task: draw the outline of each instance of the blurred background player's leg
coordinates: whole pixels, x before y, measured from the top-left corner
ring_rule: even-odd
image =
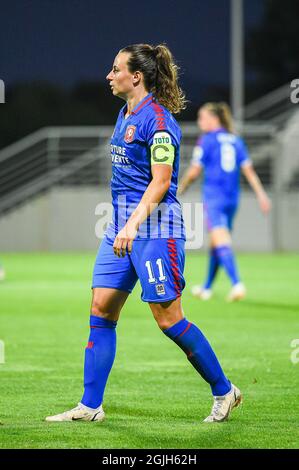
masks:
[[[234,253],[232,247],[231,230],[232,232],[233,221],[237,208],[236,206],[228,207],[217,207],[206,205],[205,209],[206,219],[209,232],[209,240],[210,246],[207,276],[203,286],[193,286],[192,291],[193,295],[203,300],[209,300],[212,295],[212,285],[215,279],[221,265],[232,283],[232,288],[227,300],[233,301],[242,299],[245,295],[245,288],[241,281]]]
[[[202,300],[209,300],[212,296],[212,285],[216,277],[219,267],[219,262],[216,251],[213,247],[210,247],[209,253],[207,277],[203,285],[196,285],[192,287],[192,294]]]
[[[208,266],[207,273],[205,281],[202,285],[196,285],[192,287],[192,294],[202,300],[209,300],[212,296],[212,286],[217,274],[220,265],[216,250],[213,244],[210,235],[209,240],[209,245]],[[209,234],[211,231],[213,226],[220,223],[218,219],[221,217],[221,213],[218,211],[213,209],[205,204],[204,207],[205,221]]]
[[[237,265],[236,258],[234,252],[232,248],[232,243],[231,236],[229,231],[229,227],[232,227],[232,220],[228,220],[228,228],[224,227],[217,227],[212,230],[210,234],[211,242],[214,247],[215,253],[218,259],[219,264],[222,266],[230,280],[232,285],[232,289],[227,299],[231,301],[240,300],[244,297],[246,293],[244,285],[241,281],[239,271]]]
[[[212,285],[216,277],[219,267],[219,262],[216,251],[213,247],[210,247],[208,261],[208,266],[206,279],[203,285],[197,285],[193,286],[191,290],[193,295],[203,300],[209,300],[212,296]]]
[[[215,249],[212,247],[210,247],[209,253],[208,266],[208,270],[206,279],[203,285],[203,289],[206,290],[210,290],[215,279],[219,268],[219,262]]]

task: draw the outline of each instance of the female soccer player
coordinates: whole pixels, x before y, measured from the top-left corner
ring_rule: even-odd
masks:
[[[233,301],[242,299],[246,293],[244,285],[241,281],[232,247],[231,233],[234,219],[238,207],[240,168],[256,195],[262,212],[268,213],[271,206],[270,202],[248,156],[246,148],[241,138],[232,133],[232,117],[228,104],[221,103],[207,103],[199,109],[197,123],[203,134],[198,140],[194,150],[191,164],[179,184],[179,193],[182,194],[193,181],[197,179],[204,168],[203,196],[204,210],[209,233],[210,250],[208,271],[206,280],[203,286],[194,286],[192,290],[193,294],[203,300],[209,300],[212,295],[212,285],[219,267],[223,267],[231,282],[232,288],[227,300]]]
[[[214,398],[211,414],[206,418],[206,422],[222,421],[227,419],[232,409],[241,403],[241,393],[226,377],[209,343],[201,331],[184,317],[181,302],[181,296],[185,283],[183,275],[185,237],[180,204],[176,198],[181,131],[172,114],[180,112],[185,106],[185,99],[177,81],[177,69],[170,51],[165,45],[152,46],[145,44],[136,44],[124,48],[117,54],[112,69],[107,77],[113,94],[125,100],[126,104],[121,108],[111,140],[112,177],[111,186],[114,211],[113,219],[100,246],[95,263],[93,277],[93,294],[90,321],[90,335],[85,354],[84,379],[84,393],[80,403],[75,408],[55,416],[48,417],[46,421],[69,421],[73,420],[102,421],[105,416],[102,405],[105,386],[114,361],[116,349],[116,328],[122,307],[139,278],[142,288],[142,300],[148,303],[155,319],[162,332],[182,349],[195,369],[211,387]]]

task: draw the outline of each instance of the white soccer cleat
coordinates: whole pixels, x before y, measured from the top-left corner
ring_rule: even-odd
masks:
[[[210,299],[212,297],[212,293],[213,294],[211,289],[206,289],[199,285],[195,285],[197,286],[193,286],[191,290],[193,296],[205,301]]]
[[[5,278],[5,272],[4,268],[0,266],[0,281],[3,281]]]
[[[246,289],[243,283],[239,282],[233,286],[227,298],[228,301],[231,302],[242,300],[246,295]]]
[[[101,404],[97,409],[90,408],[78,402],[78,406],[70,410],[57,415],[51,416],[46,417],[46,421],[51,422],[76,421],[103,421],[105,417],[105,414]]]
[[[240,390],[232,384],[232,388],[230,392],[223,396],[214,396],[214,403],[211,412],[211,414],[203,421],[207,423],[216,422],[222,422],[228,419],[230,414],[233,409],[239,406],[242,402],[242,396]]]

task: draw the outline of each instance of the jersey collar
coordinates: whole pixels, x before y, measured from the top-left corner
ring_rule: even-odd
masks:
[[[135,107],[132,111],[131,114],[132,115],[137,115],[142,109],[153,101],[153,97],[152,93],[150,93],[144,97]],[[127,105],[126,104],[123,108],[123,117],[126,113],[127,109]]]

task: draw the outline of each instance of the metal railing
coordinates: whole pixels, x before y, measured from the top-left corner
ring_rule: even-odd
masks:
[[[295,110],[295,108],[290,99],[291,90],[290,83],[288,83],[274,90],[260,98],[247,105],[244,110],[244,116],[246,120],[267,120],[269,123],[281,125],[285,123],[290,116]]]
[[[109,141],[113,131],[113,127],[53,127],[40,130],[3,150],[0,154],[0,214],[8,211],[56,185],[103,185],[108,186],[111,174],[111,163],[109,145]],[[251,123],[244,126],[242,133],[249,148],[249,152],[261,179],[265,185],[271,186],[273,182],[273,164],[277,150],[277,128],[274,124],[256,123]],[[182,173],[189,164],[198,134],[198,129],[194,123],[182,123],[183,139],[181,149],[181,165],[180,172]]]
[[[105,184],[109,178],[111,170],[109,172],[107,155],[108,143],[113,129],[109,127],[55,127],[43,129],[0,151],[0,214],[12,209],[17,205],[57,184]]]

